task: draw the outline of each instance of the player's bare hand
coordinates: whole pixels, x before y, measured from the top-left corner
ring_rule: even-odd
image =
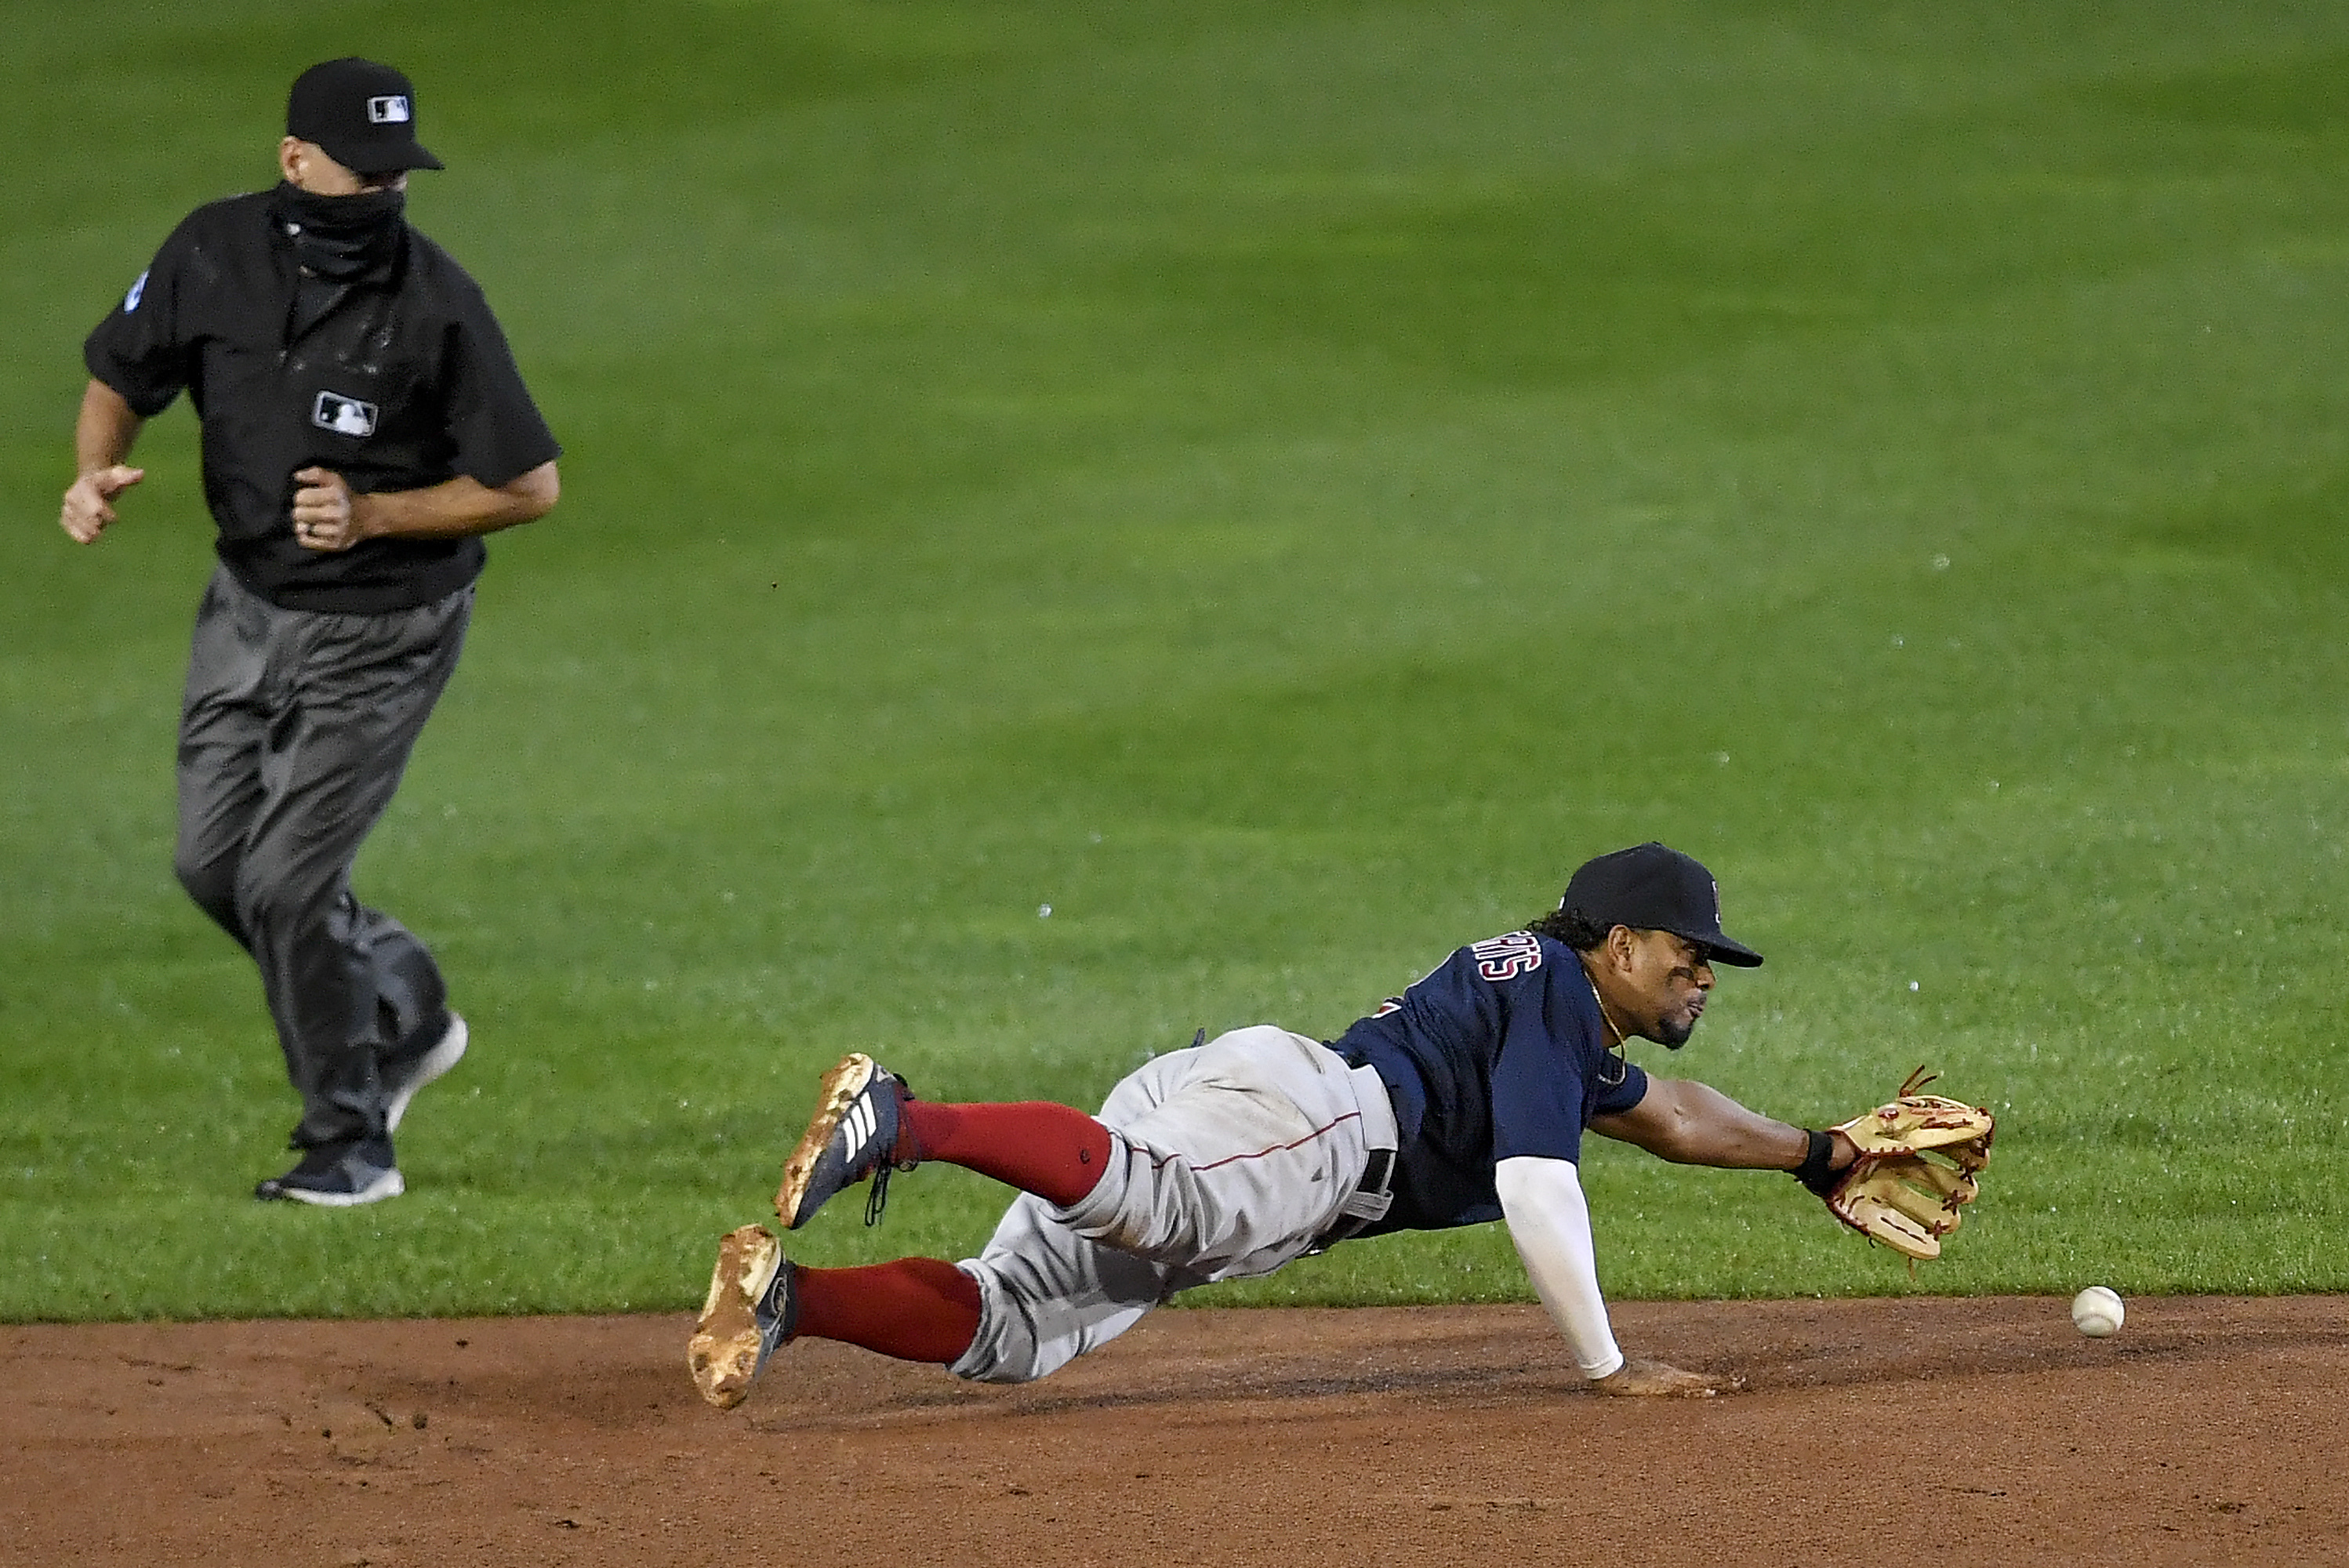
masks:
[[[1617,1371],[1595,1382],[1596,1388],[1610,1396],[1707,1398],[1743,1387],[1738,1379],[1682,1369],[1661,1362],[1629,1358]]]
[[[360,521],[360,503],[339,473],[312,466],[296,471],[293,477],[301,484],[295,494],[291,514],[297,542],[308,549],[326,553],[347,550],[367,536]]]
[[[81,474],[64,494],[59,521],[64,531],[78,543],[88,544],[119,518],[112,502],[115,497],[144,479],[144,469],[115,464]]]

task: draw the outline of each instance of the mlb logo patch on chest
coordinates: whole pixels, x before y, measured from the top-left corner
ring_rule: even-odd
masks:
[[[315,402],[311,422],[317,427],[344,436],[364,438],[374,434],[378,426],[378,407],[374,404],[329,391],[320,391]]]

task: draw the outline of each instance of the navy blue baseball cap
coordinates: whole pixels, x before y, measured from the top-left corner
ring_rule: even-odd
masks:
[[[360,175],[375,176],[416,169],[443,170],[444,165],[416,140],[414,91],[408,77],[394,67],[357,57],[346,57],[314,65],[296,78],[288,96],[286,134],[318,146],[338,163]]]
[[[1691,857],[1654,841],[1594,858],[1574,872],[1559,907],[1577,911],[1609,927],[1619,924],[1640,930],[1667,930],[1702,950],[1709,961],[1745,967],[1760,966],[1764,957],[1722,931],[1717,884],[1706,867]]]

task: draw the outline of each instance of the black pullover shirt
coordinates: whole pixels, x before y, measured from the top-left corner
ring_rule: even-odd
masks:
[[[297,470],[315,466],[337,472],[356,493],[425,489],[463,474],[495,489],[560,456],[479,286],[450,256],[415,229],[405,227],[398,255],[370,276],[342,284],[305,276],[274,215],[271,191],[228,198],[196,210],[166,240],[148,270],[85,343],[85,364],[143,418],[160,413],[184,388],[200,418],[204,495],[218,529],[218,557],[250,590],[285,609],[375,614],[429,603],[473,582],[487,558],[481,539],[370,539],[339,553],[308,551],[296,542],[290,516]]]

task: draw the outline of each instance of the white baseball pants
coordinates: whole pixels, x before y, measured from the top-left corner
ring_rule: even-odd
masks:
[[[1371,1149],[1395,1147],[1394,1120],[1385,1090],[1369,1069],[1355,1071],[1324,1045],[1270,1026],[1255,1026],[1153,1058],[1113,1088],[1098,1116],[1112,1135],[1109,1165],[1096,1189],[1068,1210],[1025,1193],[1011,1206],[981,1254],[957,1265],[980,1286],[982,1316],[973,1345],[949,1370],[968,1379],[1009,1383],[1033,1381],[1107,1342],[1179,1290],[1215,1281],[1266,1274],[1308,1252],[1361,1181]]]

